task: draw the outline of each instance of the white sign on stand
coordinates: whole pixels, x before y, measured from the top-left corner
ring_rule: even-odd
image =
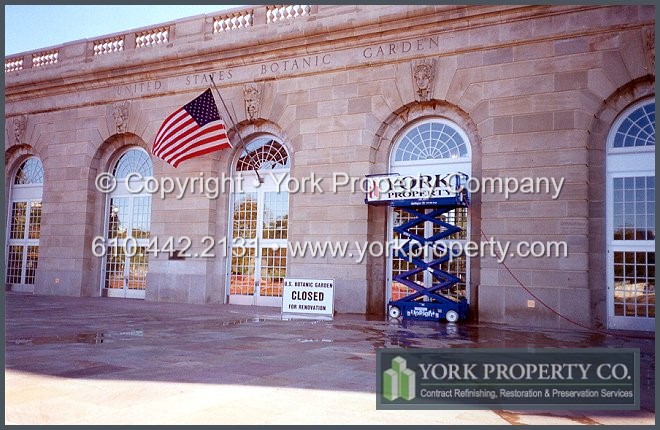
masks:
[[[465,188],[466,181],[470,178],[465,173],[456,172],[410,175],[387,174],[381,175],[367,175],[367,186],[366,203],[375,204],[403,200],[434,199],[450,197],[455,197],[459,191]]]
[[[284,282],[282,306],[282,313],[297,314],[306,314],[332,316],[334,312],[334,279],[311,279],[285,278]]]

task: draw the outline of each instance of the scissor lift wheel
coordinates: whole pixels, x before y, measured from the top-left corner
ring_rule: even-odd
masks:
[[[390,306],[389,308],[388,315],[392,318],[399,318],[401,315],[401,311],[399,307],[395,306]]]
[[[453,310],[448,310],[445,315],[445,319],[449,322],[453,323],[459,320],[459,316],[457,312]]]

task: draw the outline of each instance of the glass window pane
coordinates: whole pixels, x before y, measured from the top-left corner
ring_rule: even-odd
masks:
[[[27,202],[23,201],[13,202],[12,205],[11,219],[9,239],[22,239],[25,237],[26,219],[27,206]]]
[[[655,253],[651,252],[628,252],[616,251],[614,255],[614,302],[622,304],[619,306],[615,305],[615,315],[620,316],[643,317],[654,317],[655,291],[654,260]],[[617,264],[623,261],[623,265]]]
[[[394,161],[414,161],[469,157],[467,144],[455,128],[447,124],[439,122],[425,122],[409,130],[400,140],[394,154]]]
[[[237,248],[232,250],[231,276],[230,281],[230,294],[235,295],[254,295],[255,283],[255,248]]]
[[[152,177],[153,175],[153,165],[149,156],[144,150],[138,149],[131,149],[121,156],[117,163],[113,172],[114,176],[118,179],[124,179],[131,173],[139,173],[143,178]]]
[[[21,284],[22,282],[23,257],[24,251],[24,246],[16,245],[10,245],[8,248],[7,262],[6,281],[7,284]]]
[[[620,133],[616,133],[614,137],[613,147],[618,148],[623,147],[625,134],[624,135]]]
[[[148,254],[146,251],[146,247],[138,246],[135,250],[135,254],[130,259],[128,279],[128,289],[137,290],[146,290],[146,279],[148,271]]]
[[[41,162],[38,158],[34,158],[30,158],[23,163],[18,170],[14,179],[14,184],[18,185],[35,184],[43,184],[43,166]]]
[[[615,134],[612,144],[613,148],[630,148],[650,146],[655,146],[655,102],[652,101],[634,110],[622,121]]]
[[[42,209],[42,201],[31,201],[30,204],[30,211],[29,230],[28,239],[40,239],[40,229]]]
[[[150,237],[151,202],[151,196],[144,196],[142,197],[137,197],[133,198],[133,214],[131,222],[132,233],[132,237],[136,239],[149,239]]]
[[[289,196],[288,192],[264,192],[263,219],[263,239],[286,239],[288,234],[288,226]]]
[[[647,218],[647,240],[655,240],[655,219],[654,215],[649,215]]]
[[[634,189],[634,177],[627,177],[622,179],[624,179],[624,189],[626,192],[625,197],[629,197],[629,193],[628,192],[633,189]]]
[[[28,246],[27,251],[25,265],[25,278],[24,283],[32,286],[35,282],[36,273],[38,265],[38,260],[39,246]]]
[[[115,197],[111,199],[109,208],[108,223],[108,239],[117,238],[124,239],[128,236],[129,222],[129,198],[125,197]]]
[[[266,248],[262,248],[261,270],[260,287],[260,296],[282,297],[284,279],[286,276],[287,247],[281,247],[276,249]]]
[[[652,198],[648,191],[655,191],[648,186],[654,187],[654,180],[647,176],[631,177],[621,178],[613,178],[613,185],[614,201],[612,205],[612,211],[611,215],[613,229],[611,237],[615,240],[654,240],[655,236],[655,219],[654,217],[655,205],[654,201],[647,201],[647,198]],[[624,201],[621,203],[615,200],[618,192],[623,192]]]
[[[124,246],[107,246],[106,265],[105,288],[118,289],[123,289],[124,285],[125,267],[126,257],[124,253]]]
[[[235,193],[234,196],[233,233],[233,239],[237,238],[252,239],[256,238],[258,208],[257,197],[257,193]]]

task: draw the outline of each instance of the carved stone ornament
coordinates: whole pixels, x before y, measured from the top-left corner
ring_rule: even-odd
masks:
[[[27,123],[27,116],[25,115],[14,118],[13,123],[14,129],[15,145],[19,145],[24,143]]]
[[[259,117],[261,105],[261,97],[262,91],[256,84],[250,84],[245,86],[244,90],[245,106],[246,112],[246,116],[249,120],[253,120]]]
[[[125,101],[121,102],[118,102],[113,105],[113,117],[115,121],[116,133],[126,133],[127,129],[129,114],[129,101]]]
[[[413,65],[413,80],[417,101],[427,101],[433,98],[433,93],[435,73],[435,65],[434,61],[428,61]]]
[[[655,28],[650,28],[645,30],[645,40],[647,60],[648,60],[649,72],[655,74]]]

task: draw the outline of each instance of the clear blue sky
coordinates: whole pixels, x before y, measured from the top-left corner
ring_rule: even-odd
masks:
[[[29,5],[5,5],[5,56],[47,47],[77,40],[90,38],[156,24],[186,17],[216,12],[237,7],[228,5],[178,6],[149,5],[143,6],[124,5],[110,6],[101,6],[77,5],[73,6]]]

